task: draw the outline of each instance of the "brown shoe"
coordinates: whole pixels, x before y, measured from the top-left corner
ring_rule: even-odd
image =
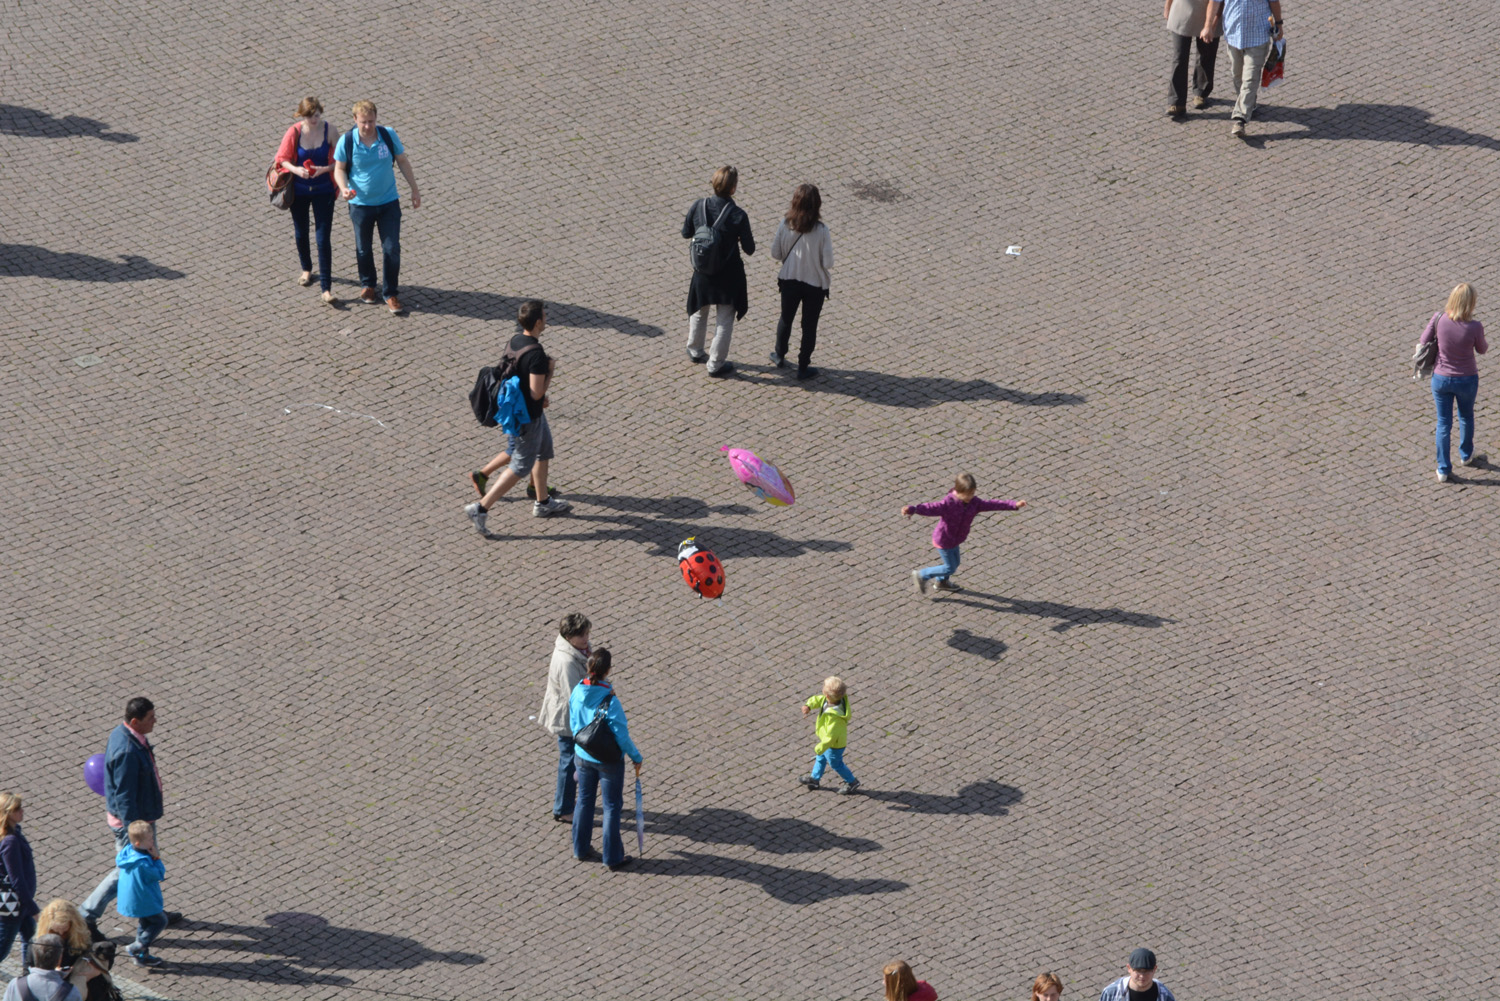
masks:
[[[1200,96],[1194,96],[1192,103],[1193,108],[1197,110],[1202,110],[1208,106],[1208,99]]]
[[[1176,118],[1185,115],[1185,108],[1181,105],[1173,104],[1167,110],[1168,117]]]
[[[404,308],[396,296],[392,296],[386,299],[386,304],[390,313],[398,315],[404,312]]]
[[[361,301],[369,303],[378,303],[380,300],[378,294],[374,288],[367,287],[362,289],[359,297]]]

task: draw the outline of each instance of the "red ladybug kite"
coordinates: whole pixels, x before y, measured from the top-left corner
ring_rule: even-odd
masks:
[[[717,599],[723,594],[725,583],[725,575],[722,565],[711,551],[701,548],[696,541],[696,537],[691,537],[680,543],[678,556],[680,568],[685,582],[702,597]]]

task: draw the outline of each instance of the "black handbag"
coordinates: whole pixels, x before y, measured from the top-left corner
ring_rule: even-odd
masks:
[[[573,735],[573,741],[576,746],[598,761],[605,764],[614,764],[622,761],[623,755],[616,739],[606,719],[606,707],[615,694],[611,691],[596,709],[596,713],[592,720]]]

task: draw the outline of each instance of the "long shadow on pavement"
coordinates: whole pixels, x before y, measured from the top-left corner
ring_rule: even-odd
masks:
[[[957,380],[941,377],[901,376],[871,371],[821,368],[819,378],[805,382],[798,382],[770,367],[740,365],[740,377],[747,381],[850,396],[875,404],[921,409],[948,402],[967,401],[990,401],[1026,406],[1070,406],[1086,403],[1086,396],[1068,393],[1034,393],[1000,386],[985,380]]]
[[[29,138],[45,138],[90,137],[113,143],[128,143],[138,141],[138,137],[127,133],[107,131],[110,126],[97,120],[72,115],[61,117],[56,117],[44,111],[6,104],[0,104],[0,133]]]
[[[740,845],[775,854],[784,854],[838,850],[857,852],[877,851],[882,846],[873,840],[841,836],[818,825],[798,818],[777,818],[761,819],[741,811],[716,808],[695,808],[687,813],[646,812],[647,831],[655,834],[682,837],[701,843]]]
[[[896,880],[842,878],[815,871],[778,867],[712,855],[674,851],[675,858],[640,858],[629,872],[673,876],[707,876],[755,883],[776,900],[792,904],[808,904],[845,896],[898,892],[906,889],[908,884]]]
[[[1057,633],[1079,625],[1110,623],[1149,628],[1156,628],[1176,620],[1148,613],[1131,612],[1116,608],[1092,608],[1045,601],[1029,601],[965,589],[956,597],[951,594],[940,595],[936,600],[946,603],[955,603],[989,611],[1037,616],[1059,620],[1051,629]]]
[[[0,276],[18,277],[29,276],[61,280],[111,283],[160,279],[174,280],[186,277],[185,273],[151,263],[146,258],[134,255],[121,255],[121,261],[79,253],[53,251],[34,245],[0,243]]]
[[[955,795],[949,796],[897,790],[859,790],[864,798],[891,803],[904,812],[930,814],[956,814],[1002,816],[1009,814],[1008,807],[1021,801],[1024,795],[1022,789],[993,780],[986,780],[963,786]]]
[[[411,313],[429,313],[508,322],[514,322],[520,305],[529,298],[472,290],[453,290],[402,284],[400,292],[403,303]],[[631,336],[654,337],[663,335],[663,329],[626,316],[610,313],[575,304],[547,300],[547,321],[549,326],[585,328],[608,328]]]
[[[1438,125],[1430,121],[1431,113],[1418,107],[1405,105],[1343,103],[1333,108],[1303,108],[1262,105],[1256,109],[1255,120],[1270,123],[1289,123],[1299,127],[1295,130],[1262,133],[1252,132],[1248,139],[1252,144],[1299,139],[1351,140],[1381,141],[1434,146],[1473,146],[1500,151],[1500,139],[1454,127]]]

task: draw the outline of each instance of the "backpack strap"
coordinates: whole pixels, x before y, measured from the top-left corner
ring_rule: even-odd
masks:
[[[383,126],[377,126],[378,133],[387,147],[393,162],[398,155],[396,151],[393,138],[387,129]]]
[[[352,155],[353,135],[357,126],[348,131],[343,138],[340,151],[343,155],[336,159],[341,159],[348,165],[347,169],[352,172],[353,166]]]
[[[718,217],[714,223],[712,228],[718,231],[719,224],[722,222],[730,207],[732,207],[732,202],[727,199],[726,200],[725,204]]]

